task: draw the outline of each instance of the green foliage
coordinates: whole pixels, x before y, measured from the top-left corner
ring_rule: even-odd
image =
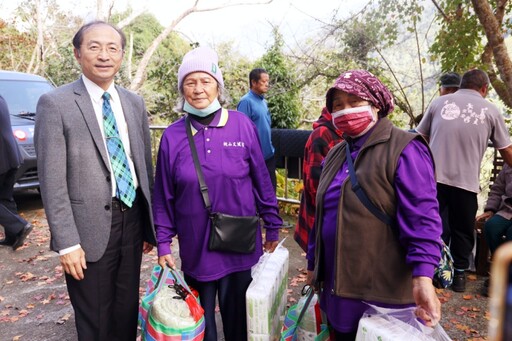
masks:
[[[244,57],[233,48],[233,42],[228,41],[217,45],[215,49],[219,56],[219,65],[222,71],[224,82],[231,99],[231,103],[227,106],[235,109],[241,97],[248,91],[249,87],[248,81],[249,73],[252,69],[252,64],[248,59]]]
[[[263,56],[255,65],[255,67],[262,67],[269,73],[271,85],[267,98],[269,109],[272,115],[272,128],[292,129],[297,128],[301,105],[300,101],[297,75],[294,71],[293,62],[283,54],[283,38],[276,28],[273,32],[274,38],[274,43]]]
[[[393,46],[402,35],[402,31],[404,28],[410,32],[414,32],[416,23],[420,21],[423,10],[422,1],[420,0],[378,0],[378,7],[377,7],[367,12],[367,15],[364,21],[373,24],[375,30],[379,32],[377,38],[379,39],[380,45],[384,48]]]
[[[433,60],[440,60],[442,71],[458,71],[462,73],[470,68],[481,67],[481,63],[480,58],[483,52],[485,35],[476,15],[473,10],[471,3],[451,0],[443,0],[438,2],[446,16],[438,14],[436,20],[439,24],[440,28],[430,49]]]
[[[286,173],[285,169],[276,169],[276,195],[278,198],[282,198],[300,201],[300,197],[303,187],[302,180],[298,179],[294,179],[286,178]],[[294,203],[290,203],[283,201],[279,201],[279,213],[291,216],[297,216],[299,208],[299,205]]]
[[[8,23],[4,21],[0,20],[0,69],[4,70],[25,71],[31,58],[32,50],[26,48],[29,46],[35,46],[35,37],[19,31],[13,23]]]
[[[44,76],[50,80],[56,87],[76,80],[81,75],[81,70],[79,64],[77,63],[73,53],[73,46],[70,38],[68,43],[57,48],[57,50],[47,57],[46,64],[44,71]]]

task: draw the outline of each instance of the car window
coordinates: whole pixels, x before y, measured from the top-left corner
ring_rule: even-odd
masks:
[[[13,115],[17,115],[21,113],[35,113],[38,100],[41,95],[53,89],[53,88],[49,83],[37,81],[30,81],[0,80],[0,93],[4,98],[8,104],[9,112]]]

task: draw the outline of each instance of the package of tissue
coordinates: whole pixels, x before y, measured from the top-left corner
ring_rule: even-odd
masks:
[[[253,279],[246,293],[247,319],[248,341],[269,341],[279,339],[287,301],[289,254],[287,249],[280,244],[273,253],[266,253],[261,257],[259,261],[252,269],[252,275]]]
[[[400,309],[391,309],[372,306],[362,317],[359,322],[356,341],[394,341],[398,340],[417,341],[450,341],[451,339],[438,323],[433,329],[424,325],[415,317],[414,313],[415,307]]]

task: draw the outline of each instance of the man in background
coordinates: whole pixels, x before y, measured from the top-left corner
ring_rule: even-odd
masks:
[[[0,224],[4,229],[5,238],[0,241],[0,245],[5,246],[10,246],[15,250],[22,246],[26,238],[32,229],[32,225],[25,220],[18,214],[16,204],[13,197],[13,189],[16,179],[16,173],[22,161],[16,141],[14,137],[11,124],[9,111],[5,100],[0,94]]]
[[[435,160],[437,181],[437,195],[441,215],[443,219],[443,239],[450,248],[454,261],[455,274],[451,290],[464,293],[466,285],[465,271],[469,266],[469,258],[474,245],[474,230],[475,216],[478,208],[477,194],[480,190],[479,178],[481,162],[490,139],[508,164],[512,166],[512,146],[504,119],[497,107],[485,99],[488,93],[490,82],[487,74],[483,70],[473,69],[463,75],[459,90],[454,93],[438,97],[431,103],[418,127],[417,131],[428,139]]]
[[[453,93],[457,91],[460,88],[461,78],[459,74],[454,72],[447,72],[440,77],[440,82],[439,95],[441,96]]]
[[[156,243],[150,204],[153,181],[150,135],[146,107],[141,97],[114,84],[114,79],[121,66],[126,40],[124,33],[107,22],[95,21],[82,26],[73,38],[74,55],[82,70],[82,76],[77,81],[67,84],[41,96],[37,106],[35,138],[42,197],[51,233],[51,249],[59,253],[71,302],[75,313],[79,341],[100,340],[136,340],[142,252],[148,253]]]
[[[276,167],[274,156],[274,148],[271,139],[271,116],[264,95],[269,89],[269,76],[266,70],[261,68],[255,68],[250,72],[249,77],[250,89],[248,93],[243,96],[237,106],[237,110],[247,115],[255,124],[257,128],[261,147],[265,161],[271,180],[274,190],[276,190],[276,177],[275,173]]]

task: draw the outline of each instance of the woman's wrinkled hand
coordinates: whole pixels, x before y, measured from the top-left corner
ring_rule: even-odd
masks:
[[[440,321],[441,315],[441,304],[438,298],[432,283],[432,279],[428,277],[421,276],[417,277],[413,277],[413,295],[417,308],[415,313],[417,317],[424,321],[426,326],[433,327]]]
[[[264,244],[264,248],[265,252],[269,252],[270,253],[274,252],[274,251],[278,245],[279,241],[266,241]]]
[[[158,259],[158,264],[163,268],[166,266],[168,266],[173,269],[176,269],[174,257],[170,254],[166,254],[168,255],[160,256]]]
[[[313,286],[313,283],[314,271],[308,270],[307,271],[306,284],[311,285],[309,286]]]

